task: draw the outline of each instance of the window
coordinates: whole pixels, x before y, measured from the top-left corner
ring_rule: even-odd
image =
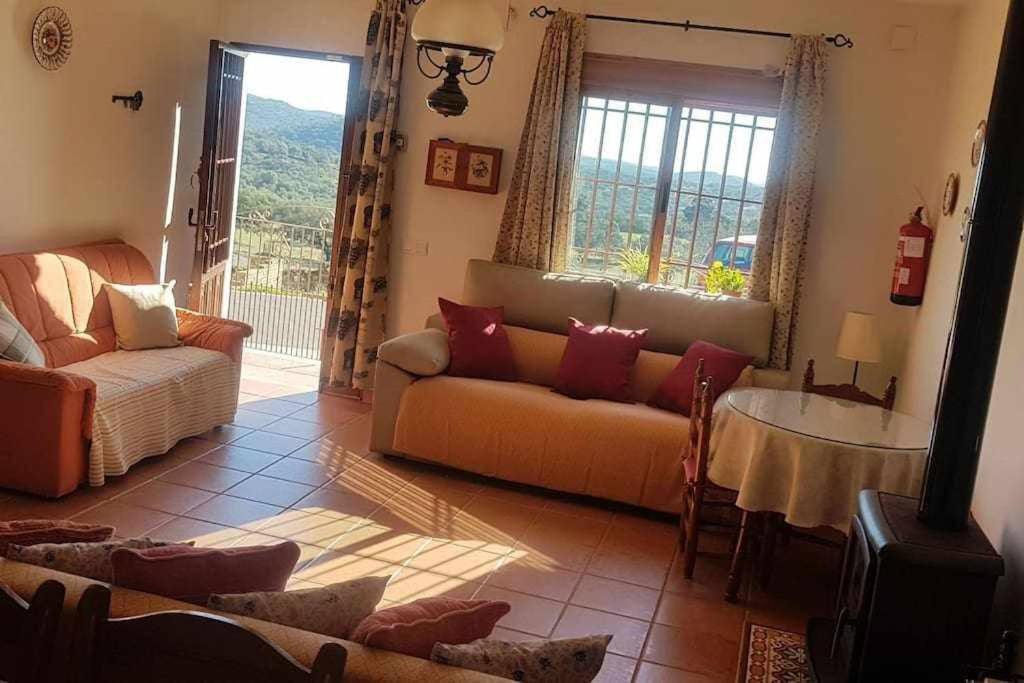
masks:
[[[608,73],[606,56],[603,63],[585,63],[585,89],[578,145],[569,259],[569,270],[702,289],[706,270],[716,261],[749,274],[758,230],[777,113],[765,102],[779,102],[775,83],[767,90],[746,71],[738,82],[732,71],[673,64],[674,69],[686,68],[686,78],[665,77],[665,63],[652,62],[660,78],[645,92],[645,79],[635,73],[645,60],[631,60],[628,90],[617,86],[621,73]],[[742,102],[747,83],[755,85],[749,104]],[[725,100],[713,105],[716,94]],[[651,265],[651,252],[658,256]]]

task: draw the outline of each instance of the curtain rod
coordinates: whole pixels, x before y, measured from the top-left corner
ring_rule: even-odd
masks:
[[[791,38],[793,34],[789,33],[711,25],[697,24],[687,20],[683,22],[677,22],[606,15],[586,14],[585,18],[590,20],[619,22],[681,28],[685,31],[694,30],[701,30],[785,38]],[[851,38],[841,32],[831,36],[826,36],[825,40],[839,48],[843,47],[851,48],[855,45]],[[530,10],[530,16],[536,18],[545,18],[556,13],[558,9],[552,9],[544,5],[540,5]]]

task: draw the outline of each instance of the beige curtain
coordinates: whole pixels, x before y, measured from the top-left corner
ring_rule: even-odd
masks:
[[[399,90],[407,28],[406,0],[377,0],[369,25],[358,99],[347,108],[356,117],[346,196],[339,203],[343,208],[337,224],[332,262],[332,271],[328,297],[329,315],[324,337],[321,377],[321,388],[372,390],[378,345],[384,340],[388,295],[391,200],[396,149],[393,143],[398,118]]]
[[[582,73],[586,26],[584,15],[559,11],[548,25],[537,67],[531,100],[523,130],[515,167],[493,257],[493,261],[548,271],[565,270],[567,256],[572,185],[580,114]]]
[[[775,318],[769,366],[789,370],[792,356],[792,344],[797,321],[807,235],[810,221],[818,136],[822,121],[827,44],[821,36],[793,36],[785,68],[782,97],[769,169],[762,215],[750,278],[750,298],[772,302],[775,307]]]

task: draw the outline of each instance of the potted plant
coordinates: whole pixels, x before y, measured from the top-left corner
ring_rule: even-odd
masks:
[[[736,297],[741,296],[746,285],[746,278],[740,270],[733,268],[728,268],[720,261],[715,261],[708,270],[705,279],[705,289],[708,294],[723,294]]]

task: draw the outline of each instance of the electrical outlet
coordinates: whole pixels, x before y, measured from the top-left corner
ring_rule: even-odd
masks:
[[[416,240],[403,246],[402,253],[413,255],[428,255],[429,251],[429,242],[425,240]]]

